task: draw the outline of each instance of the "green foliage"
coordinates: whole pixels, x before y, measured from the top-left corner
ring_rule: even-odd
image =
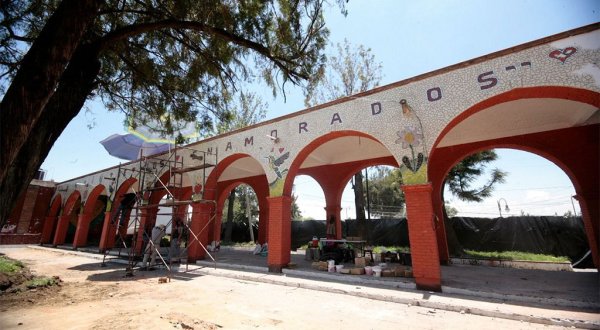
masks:
[[[405,203],[403,194],[401,190],[402,178],[399,170],[384,166],[370,167],[369,174],[369,188],[371,213],[376,216],[383,217],[398,217],[402,215],[402,211]],[[366,193],[366,181],[363,189]]]
[[[481,259],[494,259],[498,260],[521,261],[526,261],[549,262],[567,262],[571,261],[566,257],[562,256],[555,256],[539,254],[517,251],[504,251],[500,252],[494,251],[491,252],[487,251],[481,251],[465,250],[465,252],[469,257]]]
[[[449,217],[453,217],[457,215],[458,214],[458,210],[454,207],[453,207],[447,203],[444,204],[446,215]]]
[[[15,273],[21,271],[24,267],[23,263],[22,262],[17,260],[13,260],[4,256],[0,256],[0,273],[7,273],[5,274]]]
[[[336,45],[337,53],[328,57],[324,70],[319,71],[319,74],[314,77],[305,99],[305,106],[313,106],[343,97],[366,91],[378,86],[382,77],[382,64],[375,61],[375,57],[371,52],[371,48],[366,48],[362,45],[354,47],[345,39],[343,44],[339,43]]]
[[[223,241],[219,244],[222,246],[242,247],[253,247],[257,244],[254,242],[227,242]]]
[[[42,287],[46,287],[55,285],[59,283],[59,281],[57,278],[45,277],[37,277],[33,279],[25,282],[24,281],[24,286],[28,288],[28,289],[32,289]]]
[[[307,220],[307,218],[303,217],[297,201],[298,196],[296,196],[293,192],[292,194],[292,198],[291,211],[292,215],[291,216],[292,220],[298,220],[302,221],[303,220]]]
[[[376,253],[380,253],[389,251],[393,251],[405,253],[410,253],[410,249],[409,247],[399,246],[377,246],[373,247],[373,252]]]
[[[464,201],[480,202],[485,198],[490,197],[496,183],[504,183],[507,173],[496,169],[492,169],[488,182],[482,186],[477,188],[472,187],[473,182],[483,175],[488,164],[496,160],[498,157],[494,150],[487,150],[470,155],[465,158],[451,169],[446,178],[446,182],[451,193]]]
[[[223,118],[218,121],[215,134],[222,134],[256,124],[263,120],[266,116],[268,105],[267,103],[263,102],[261,98],[253,93],[246,93],[239,91],[237,100],[233,100],[226,104],[226,112]]]
[[[159,135],[171,135],[176,131],[175,122],[198,120],[200,131],[212,129],[217,122],[226,122],[229,115],[227,106],[240,82],[251,83],[259,79],[266,83],[275,93],[289,82],[300,85],[321,71],[325,58],[322,53],[329,33],[326,28],[322,12],[324,0],[291,1],[285,0],[213,1],[180,0],[176,1],[129,1],[107,0],[84,35],[80,43],[97,53],[102,66],[96,80],[95,91],[102,99],[108,109],[124,111],[128,116],[129,124],[142,125],[149,120],[163,119],[164,127],[157,128]],[[0,86],[6,86],[19,68],[23,56],[61,2],[56,0],[8,0],[2,2],[3,14],[0,18]],[[345,11],[343,0],[337,0],[341,10]]]

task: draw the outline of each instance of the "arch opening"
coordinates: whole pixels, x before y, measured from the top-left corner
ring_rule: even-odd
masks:
[[[444,184],[443,201],[448,216],[446,229],[450,256],[472,255],[475,257],[497,252],[507,256],[520,252],[532,254],[531,257],[552,260],[555,256],[574,263],[579,261],[588,253],[589,249],[579,203],[573,196],[576,196],[575,187],[564,171],[552,162],[533,153],[516,149],[500,148],[494,150],[499,158],[484,169],[482,174],[472,182],[473,191],[478,191],[489,183],[494,169],[498,169],[507,173],[504,183],[498,183],[488,197],[482,196],[480,202],[463,200],[470,194],[462,196],[451,191],[457,189],[458,179],[453,176]],[[593,267],[592,259],[588,258],[577,266],[583,267]],[[532,255],[544,255],[549,257],[537,256]]]

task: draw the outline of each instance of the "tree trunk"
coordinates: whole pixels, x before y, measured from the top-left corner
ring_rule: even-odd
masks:
[[[9,172],[14,176],[9,180],[23,181],[25,185],[29,183],[26,176],[20,177],[14,177],[22,172],[23,160],[22,149],[36,149],[29,143],[30,135],[40,134],[35,131],[37,122],[42,119],[41,115],[53,94],[83,35],[94,18],[100,6],[104,1],[94,0],[64,0],[49,19],[40,34],[24,57],[18,70],[0,104],[0,184],[4,186],[5,178]],[[29,154],[36,159],[40,155]],[[1,204],[2,208],[13,205]],[[6,183],[12,188],[15,183]],[[3,224],[4,216],[0,220]],[[3,208],[2,213],[7,213]]]
[[[250,241],[254,243],[255,242],[252,223],[252,218],[250,202],[250,195],[247,190],[246,194],[246,217],[247,215],[249,229]]]
[[[95,87],[94,81],[100,69],[100,64],[97,58],[97,52],[89,47],[80,46],[63,75],[57,89],[45,106],[38,120],[32,127],[31,133],[16,155],[11,165],[7,167],[7,174],[4,179],[0,181],[0,226],[4,225],[19,195],[26,190],[37,170],[48,154],[54,143],[69,123],[80,111],[88,97]]]
[[[225,228],[224,239],[222,239],[226,242],[231,242],[233,227],[234,208],[235,196],[236,188],[235,188],[233,189],[232,189],[228,198],[227,220]]]
[[[448,249],[450,256],[455,256],[462,257],[464,254],[464,248],[458,239],[458,238],[446,211],[444,197],[444,189],[442,189],[442,202],[444,206],[442,210],[443,214],[443,218],[442,221],[444,221],[445,232],[447,243]],[[441,186],[444,187],[445,183]]]
[[[358,171],[354,176],[354,185],[355,205],[356,211],[357,229],[357,233],[362,239],[366,239],[366,229],[365,206],[365,198],[363,186],[363,178],[362,171]]]

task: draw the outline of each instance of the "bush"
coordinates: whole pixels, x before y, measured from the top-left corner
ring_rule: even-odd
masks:
[[[51,277],[37,277],[24,283],[24,286],[28,288],[28,289],[32,289],[40,287],[46,287],[58,284],[59,283],[59,279],[55,277],[49,278]]]
[[[24,266],[22,262],[15,260],[10,259],[4,256],[0,256],[0,272],[3,273],[14,273],[18,272],[24,268]]]

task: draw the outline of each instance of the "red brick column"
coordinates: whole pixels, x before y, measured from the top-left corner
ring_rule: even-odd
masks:
[[[268,197],[269,211],[268,238],[269,236],[268,247],[268,266],[269,272],[273,272],[280,273],[285,266],[290,263],[291,239],[291,197],[285,196],[279,197]]]
[[[196,203],[192,204],[193,208],[192,215],[192,220],[190,228],[193,233],[189,233],[188,262],[196,262],[194,261],[205,259],[206,255],[206,251],[195,238],[194,233],[205,248],[208,245],[209,233],[209,222],[214,211],[215,206],[211,203]]]
[[[47,216],[45,219],[44,225],[42,231],[40,242],[40,244],[44,244],[51,243],[53,238],[51,237],[52,233],[57,221],[58,217],[54,216]]]
[[[419,185],[408,185],[402,186],[405,195],[407,216],[413,272],[418,289],[424,290],[441,291],[441,274],[435,226],[433,219],[432,192],[432,185],[430,183]]]
[[[61,216],[58,218],[58,222],[55,234],[52,245],[53,244],[55,246],[63,244],[65,241],[69,225],[69,221],[71,216],[69,213],[69,215],[65,215]]]
[[[112,211],[106,211],[105,214],[105,218],[103,224],[103,228],[99,245],[100,252],[105,252],[105,251],[114,247],[116,232],[116,223],[114,224],[111,223],[111,217]]]
[[[73,248],[77,248],[86,245],[87,241],[87,237],[89,230],[89,226],[92,219],[90,214],[84,214],[79,214],[78,219],[77,226],[74,238],[73,244]]]
[[[151,235],[151,229],[154,225],[156,221],[156,216],[158,212],[158,207],[153,207],[151,208],[145,208],[141,209],[140,221],[140,225],[138,229],[135,248],[134,250],[136,255],[140,255],[142,253],[142,249],[144,241],[144,232],[147,231],[147,235]],[[146,237],[147,241],[151,237]]]

